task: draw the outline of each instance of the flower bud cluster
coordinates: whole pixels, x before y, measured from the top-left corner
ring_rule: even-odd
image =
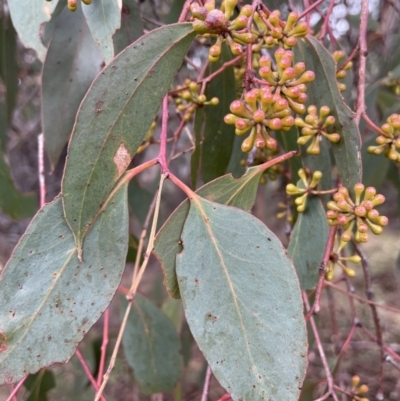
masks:
[[[206,105],[210,105],[215,106],[219,104],[219,99],[215,97],[208,101],[205,95],[199,93],[199,87],[197,83],[189,80],[185,80],[184,86],[177,86],[177,90],[181,89],[184,90],[178,92],[175,102],[177,106],[177,111],[183,114],[184,121],[190,121],[195,112],[198,107],[202,107]],[[183,89],[185,86],[187,89]]]
[[[359,264],[361,261],[361,257],[356,254],[352,256],[347,257],[341,256],[341,252],[344,247],[349,243],[341,241],[336,251],[332,251],[330,256],[325,275],[325,279],[328,281],[332,281],[334,277],[334,268],[336,264],[342,269],[344,274],[351,278],[355,276],[356,273],[355,270],[347,266],[346,263],[349,262],[356,264]]]
[[[335,118],[329,115],[330,111],[329,107],[323,106],[319,109],[319,114],[316,106],[312,105],[307,108],[308,115],[304,119],[299,117],[295,118],[295,125],[301,128],[301,135],[296,142],[300,145],[306,145],[311,139],[311,143],[307,150],[308,154],[316,155],[320,153],[320,142],[323,136],[330,141],[335,143],[340,140],[340,135],[336,133],[328,133],[327,129],[335,123]]]
[[[238,135],[243,135],[250,131],[250,135],[242,142],[242,152],[250,152],[254,145],[260,149],[266,148],[272,150],[277,149],[277,141],[269,135],[268,130],[280,130],[287,131],[294,125],[294,119],[291,115],[291,111],[287,101],[278,95],[273,95],[269,87],[264,87],[260,89],[252,89],[244,94],[244,100],[236,100],[230,104],[230,108],[231,114],[227,114],[224,118],[225,123],[235,125],[235,133]]]
[[[304,104],[307,100],[306,89],[306,84],[312,82],[315,78],[314,72],[310,71],[305,71],[306,68],[304,62],[299,62],[293,65],[294,53],[291,51],[278,48],[274,55],[276,62],[276,71],[272,67],[271,59],[266,56],[262,56],[259,61],[260,68],[258,73],[270,88],[272,93],[279,95],[286,99],[291,109],[298,114],[303,114],[306,109]]]
[[[209,49],[209,62],[218,62],[221,52],[221,46],[223,42],[227,41],[233,55],[237,56],[243,53],[243,46],[253,43],[256,39],[256,36],[247,30],[247,26],[249,18],[252,14],[252,7],[248,5],[243,6],[238,16],[231,21],[231,17],[233,16],[235,7],[237,6],[238,0],[226,0],[222,2],[221,9],[215,9],[215,0],[205,0],[203,7],[198,2],[193,2],[190,7],[193,18],[193,27],[196,32],[202,35],[209,34],[217,37],[216,43]]]
[[[298,213],[305,212],[308,195],[313,193],[313,192],[319,184],[323,174],[319,171],[315,171],[312,175],[310,171],[303,169],[299,169],[298,174],[301,180],[300,185],[298,184],[297,186],[291,183],[286,186],[286,193],[291,196],[302,195],[295,199],[294,203],[296,204]]]
[[[380,216],[378,211],[373,208],[385,202],[385,196],[377,194],[375,188],[371,187],[365,188],[362,182],[354,185],[355,201],[350,196],[348,190],[344,187],[339,188],[337,192],[334,194],[333,201],[328,202],[327,207],[328,208],[327,215],[329,225],[338,225],[344,227],[344,231],[341,236],[341,241],[345,242],[349,242],[353,235],[353,229],[356,225],[356,232],[354,236],[355,241],[360,243],[368,241],[368,228],[376,235],[381,234],[384,226],[388,225],[388,219],[384,216]]]
[[[387,118],[387,122],[380,127],[385,135],[381,135],[376,138],[376,142],[379,146],[369,146],[367,150],[369,154],[370,153],[377,155],[384,153],[385,156],[391,160],[400,163],[400,114],[393,114]]]
[[[347,72],[347,71],[351,69],[353,67],[353,63],[350,61],[344,64],[342,64],[338,69],[337,67],[336,76],[337,80],[346,78]],[[335,51],[332,55],[332,56],[334,60],[337,64],[345,57],[345,53],[342,51]],[[346,85],[342,83],[338,82],[338,87],[341,92],[344,92],[346,89]]]
[[[368,386],[364,384],[360,385],[361,380],[359,376],[357,375],[356,375],[352,377],[352,388],[351,386],[352,401],[368,401],[370,400],[362,395],[366,394],[369,390]]]
[[[259,38],[256,44],[253,45],[253,51],[259,51],[262,47],[271,48],[274,46],[279,46],[285,48],[285,49],[292,48],[296,45],[298,37],[304,37],[308,32],[308,24],[305,22],[298,22],[300,16],[295,12],[291,12],[288,16],[287,21],[282,21],[280,18],[280,11],[276,10],[271,12],[266,12],[259,10],[254,16],[255,27],[254,27],[252,32]]]

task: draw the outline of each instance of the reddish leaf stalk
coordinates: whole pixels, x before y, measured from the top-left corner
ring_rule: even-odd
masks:
[[[162,107],[162,122],[160,138],[160,148],[158,157],[158,161],[161,167],[161,172],[166,175],[169,171],[168,164],[166,156],[167,148],[168,124],[169,113],[168,110],[168,94],[166,94],[163,100]]]
[[[328,10],[325,16],[324,17],[324,22],[321,29],[320,35],[320,39],[321,41],[324,39],[328,29],[329,25],[329,20],[331,14],[332,14],[334,3],[335,5],[335,0],[331,0],[330,3]]]
[[[208,394],[211,380],[212,372],[211,367],[208,365],[205,379],[201,401],[207,401],[208,397]]]
[[[360,56],[358,72],[358,94],[356,104],[356,110],[355,121],[357,125],[359,124],[361,117],[365,111],[365,87],[366,65],[366,60],[368,52],[367,43],[367,33],[368,11],[368,0],[361,0],[361,14],[360,18],[359,39]]]
[[[103,336],[101,348],[101,354],[100,359],[99,370],[97,379],[97,383],[100,387],[102,381],[104,370],[106,355],[107,351],[107,347],[109,340],[109,308],[107,308],[104,314],[103,325]]]
[[[12,391],[6,401],[12,401],[16,396],[22,386],[24,382],[28,376],[26,376],[22,379],[21,379]]]
[[[376,131],[376,132],[385,137],[388,137],[388,135],[379,127],[371,120],[365,112],[362,115],[362,116],[364,120],[372,130]]]
[[[320,309],[320,300],[324,281],[327,265],[334,245],[334,241],[337,229],[337,226],[332,226],[330,229],[328,239],[326,245],[324,254],[323,259],[319,267],[319,278],[315,294],[315,299],[314,303],[312,307],[308,312],[305,319],[308,321],[313,313],[318,313]]]
[[[309,13],[322,3],[325,0],[318,0],[310,6],[299,15],[299,19],[300,19],[307,15],[307,23],[309,23]]]
[[[92,385],[96,392],[99,390],[99,386],[93,376],[88,366],[79,349],[77,349],[75,353],[75,354],[80,362],[84,370],[84,371]],[[102,395],[101,397],[102,401],[106,401],[105,397]]]
[[[190,9],[190,6],[193,0],[186,0],[183,6],[180,16],[178,20],[178,22],[184,22],[186,19]]]

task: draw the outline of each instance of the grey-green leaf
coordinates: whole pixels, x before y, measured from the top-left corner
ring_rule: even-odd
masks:
[[[74,234],[76,243],[80,250],[86,232],[95,219],[98,212],[117,180],[128,166],[156,115],[163,97],[167,91],[195,35],[190,23],[166,26],[150,32],[128,47],[109,64],[95,80],[80,106],[69,147],[69,152],[62,187],[65,216]]]
[[[121,2],[114,0],[97,0],[88,5],[82,4],[83,11],[90,31],[96,44],[102,55],[106,64],[110,63],[114,56],[114,51],[113,36],[117,29],[119,29],[121,24],[121,11],[118,3]]]
[[[38,204],[36,196],[33,194],[22,194],[16,189],[11,177],[10,170],[7,164],[5,163],[2,152],[0,150],[0,209],[14,219],[21,219],[30,217],[34,215],[38,208]]]
[[[337,87],[335,63],[327,50],[313,37],[309,35],[307,37],[298,41],[298,45],[296,52],[296,58],[305,62],[307,69],[315,72],[315,80],[311,83],[307,85],[307,93],[309,97],[308,104],[313,104],[318,107],[327,106],[331,109],[331,115],[335,116],[336,122],[332,127],[333,132],[340,133],[341,139],[338,143],[332,143],[331,146],[341,178],[343,185],[347,187],[353,187],[355,183],[361,182],[362,176],[361,153],[361,142],[358,128],[354,121],[354,114],[344,102],[343,98]]]
[[[43,128],[46,144],[46,148],[51,162],[54,168],[71,134],[77,111],[82,100],[91,83],[100,70],[103,60],[93,40],[80,6],[74,14],[67,9],[64,10],[56,23],[43,68],[42,81],[42,104]]]
[[[177,332],[169,318],[158,308],[149,301],[139,295],[137,295],[131,309],[123,337],[124,352],[129,365],[133,368],[135,380],[138,384],[141,391],[146,394],[172,391],[176,382],[180,376],[183,364],[180,352],[180,340]]]
[[[144,25],[140,15],[140,9],[138,8],[135,0],[123,0],[121,12],[121,27],[116,32],[113,37],[113,39],[115,54],[119,53],[125,48],[136,40],[143,35]]]
[[[184,223],[189,211],[189,201],[185,200],[172,214],[157,234],[155,242],[154,252],[160,262],[165,278],[164,285],[165,283],[168,293],[174,298],[180,298],[179,289],[176,276],[175,267],[175,257],[182,249],[180,242],[180,237],[183,229]],[[250,211],[254,203],[260,178],[263,171],[259,166],[248,169],[249,170],[243,176],[238,179],[234,178],[229,174],[212,181],[198,189],[197,193],[201,196],[212,201],[238,207],[247,211]]]
[[[183,250],[176,258],[178,280],[187,320],[194,338],[205,356],[215,376],[235,401],[250,401],[273,400],[297,401],[307,366],[307,341],[300,289],[295,270],[279,240],[263,223],[250,214],[239,209],[210,202],[200,198],[193,198],[182,235]]]
[[[46,54],[46,49],[41,40],[40,35],[40,28],[43,23],[49,21],[53,12],[59,0],[55,0],[48,2],[41,0],[29,0],[28,2],[24,0],[8,0],[8,3],[13,24],[18,34],[19,38],[26,48],[30,48],[35,50],[39,59],[43,61]]]
[[[206,106],[204,110],[204,134],[202,146],[200,166],[201,175],[205,183],[210,181],[226,173],[231,157],[235,135],[233,127],[225,123],[223,117],[229,113],[230,104],[236,99],[235,83],[233,67],[229,67],[216,77],[207,85],[206,96],[210,100],[214,97],[219,97],[219,104],[216,106]],[[227,46],[223,46],[220,62],[211,65],[209,75],[221,67],[223,63],[231,59],[231,54]]]
[[[0,283],[0,349],[0,384],[16,382],[26,375],[57,362],[65,362],[71,357],[85,334],[107,308],[119,285],[124,268],[128,244],[128,223],[127,186],[125,185],[116,193],[94,225],[87,237],[84,248],[85,256],[83,262],[78,261],[77,252],[72,233],[63,216],[61,197],[42,208],[34,218],[15,250],[10,260],[4,269]]]
[[[325,211],[319,198],[315,196],[309,196],[307,200],[307,204],[305,212],[298,214],[297,220],[292,231],[288,248],[288,254],[292,259],[296,268],[302,289],[313,289],[317,283],[319,275],[319,267],[323,257],[329,232]]]

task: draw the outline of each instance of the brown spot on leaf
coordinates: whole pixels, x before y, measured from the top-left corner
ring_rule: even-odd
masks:
[[[116,165],[118,174],[118,178],[124,173],[130,163],[132,157],[126,148],[123,142],[122,141],[113,159],[113,161]]]

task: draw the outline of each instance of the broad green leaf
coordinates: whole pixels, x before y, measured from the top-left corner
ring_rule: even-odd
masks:
[[[6,112],[8,121],[11,122],[12,113],[16,102],[18,82],[18,70],[16,49],[17,43],[16,33],[12,25],[10,17],[2,17],[0,20],[0,78],[5,85],[6,92],[5,96],[6,100]]]
[[[183,312],[182,300],[172,298],[171,297],[167,297],[162,306],[162,310],[171,321],[178,332],[181,332]]]
[[[82,4],[83,10],[89,29],[98,48],[106,64],[110,63],[114,56],[114,51],[113,36],[117,29],[119,29],[121,25],[121,1],[111,0],[97,0],[88,5]]]
[[[315,80],[311,83],[307,85],[308,104],[313,104],[319,107],[326,105],[331,109],[331,115],[335,116],[336,122],[332,127],[333,132],[340,133],[341,139],[337,144],[333,143],[329,144],[332,149],[341,178],[343,185],[347,187],[353,187],[355,183],[361,182],[362,177],[361,154],[361,147],[360,136],[358,128],[354,121],[354,114],[344,102],[343,98],[338,89],[336,78],[336,66],[331,56],[323,46],[313,36],[309,36],[298,41],[298,45],[295,52],[297,61],[304,61],[308,70],[314,71],[315,75]],[[326,156],[320,156],[322,160]],[[322,141],[327,141],[324,137]]]
[[[0,384],[16,382],[26,375],[57,362],[65,362],[71,357],[87,332],[108,306],[118,287],[125,264],[125,260],[128,244],[128,221],[127,190],[125,185],[113,197],[93,226],[86,239],[84,248],[85,256],[83,262],[79,262],[72,232],[64,219],[61,198],[43,207],[34,218],[3,271],[0,283],[0,321],[1,345],[4,350],[0,354]]]
[[[26,401],[48,401],[47,392],[56,386],[55,378],[53,372],[45,369],[41,369],[37,374],[31,375],[28,376],[24,383],[25,388],[29,390],[30,394],[26,399]]]
[[[180,239],[185,220],[189,211],[189,201],[185,199],[172,214],[157,234],[154,248],[154,252],[160,263],[164,273],[165,279],[164,283],[170,296],[174,298],[180,298],[179,289],[176,276],[175,267],[175,259],[177,254],[182,251],[182,247]],[[209,183],[198,189],[197,193],[201,196],[212,201],[238,207],[247,211],[250,211],[255,201],[258,185],[264,169],[257,166],[249,169],[241,178],[237,179],[233,178],[230,174],[219,178]]]
[[[80,6],[75,13],[65,9],[56,23],[43,68],[42,81],[42,104],[43,126],[47,152],[54,168],[71,134],[77,111],[82,100],[92,81],[101,69],[102,59],[89,31]]]
[[[298,134],[298,128],[294,126],[288,131],[284,132],[281,131],[277,132],[277,138],[283,149],[287,152],[291,151],[295,151],[299,152],[301,147],[297,144]],[[289,162],[291,174],[291,182],[296,184],[299,179],[298,170],[303,167],[302,163],[302,159],[298,157],[294,157],[290,159],[289,158]]]
[[[81,249],[84,236],[114,185],[128,166],[156,115],[163,97],[167,91],[195,35],[190,23],[166,26],[152,31],[142,37],[117,56],[111,64],[107,66],[95,80],[80,106],[69,147],[69,152],[62,187],[64,210],[67,221],[73,232],[78,249]]]
[[[144,224],[151,203],[153,199],[154,195],[145,188],[142,187],[138,180],[135,178],[130,181],[128,189],[128,199],[129,205],[133,213],[138,220],[140,224]]]
[[[56,27],[58,20],[63,11],[67,8],[67,2],[61,1],[59,1],[51,16],[51,18],[48,22],[44,24],[43,31],[41,36],[43,44],[47,47],[45,48],[47,48],[53,35],[55,27]],[[77,2],[77,7],[80,8],[81,6],[80,2]]]
[[[181,13],[184,5],[185,4],[185,0],[174,0],[172,3],[171,7],[167,15],[165,16],[164,21],[167,24],[175,23],[178,22]]]
[[[244,137],[235,135],[231,157],[227,169],[227,173],[231,173],[236,179],[241,176],[245,173],[246,169],[246,163],[248,154],[242,151],[241,147]]]
[[[36,195],[31,194],[21,194],[15,187],[10,174],[10,170],[7,164],[5,163],[2,152],[0,152],[0,209],[14,219],[21,219],[33,216],[37,210],[38,206]]]
[[[36,51],[39,60],[43,61],[46,54],[46,49],[41,40],[40,33],[41,25],[45,22],[49,21],[53,12],[57,5],[58,0],[54,0],[50,2],[42,0],[29,0],[28,2],[24,0],[8,0],[8,4],[13,24],[18,34],[19,38],[25,47],[33,49]]]
[[[175,384],[180,377],[182,366],[182,357],[180,353],[180,341],[177,332],[169,318],[159,309],[149,301],[137,294],[135,300],[132,306],[124,333],[123,338],[123,342],[124,352],[129,365],[133,368],[135,380],[138,384],[141,391],[145,394],[150,394],[162,392],[169,392],[173,390]]]
[[[306,209],[304,213],[299,213],[290,237],[288,248],[288,254],[292,259],[296,268],[302,289],[313,289],[318,281],[319,273],[319,267],[323,257],[329,232],[325,211],[320,200],[317,196],[308,196]]]
[[[121,27],[116,32],[113,37],[113,39],[115,54],[118,54],[124,49],[143,35],[144,25],[140,15],[140,11],[136,4],[135,0],[123,0],[121,12]]]
[[[194,121],[194,150],[191,156],[191,164],[190,168],[191,176],[190,174],[191,187],[196,190],[197,185],[197,181],[200,163],[202,146],[201,147],[202,139],[204,136],[206,118],[205,109],[203,108],[197,108]]]
[[[8,137],[7,132],[8,128],[7,107],[5,101],[0,100],[0,149],[2,152],[6,151],[6,144],[8,140]]]
[[[226,173],[231,156],[235,134],[233,127],[225,123],[223,117],[230,112],[229,108],[232,101],[236,100],[235,81],[233,67],[229,67],[220,74],[215,77],[207,86],[206,95],[209,100],[214,97],[219,97],[219,104],[216,106],[206,106],[204,110],[204,133],[202,146],[200,167],[203,180],[206,183]],[[231,59],[230,51],[223,45],[220,61],[211,65],[209,72],[211,74],[220,68],[223,63]]]
[[[297,401],[307,366],[307,341],[300,288],[294,267],[276,236],[260,221],[249,213],[236,208],[215,203],[197,197],[191,200],[190,210],[182,234],[183,250],[176,258],[178,280],[187,320],[195,340],[206,358],[215,376],[234,401],[278,400]]]

